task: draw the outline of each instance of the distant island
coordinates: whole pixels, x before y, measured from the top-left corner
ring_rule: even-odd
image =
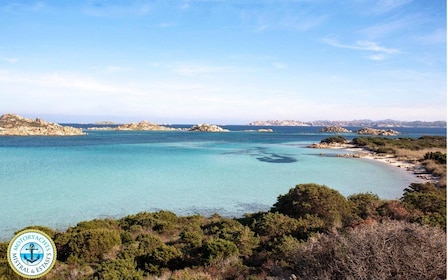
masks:
[[[0,117],[0,136],[4,135],[5,136],[70,136],[85,135],[81,128],[76,128],[69,126],[63,126],[58,124],[45,121],[39,118],[33,119],[25,118],[19,115],[15,114],[5,114]]]
[[[91,127],[87,130],[133,130],[156,131],[177,131],[182,130],[186,131],[207,132],[226,132],[230,131],[219,126],[211,124],[202,124],[194,125],[190,128],[180,129],[182,128],[174,128],[166,126],[159,125],[145,120],[137,123],[133,123],[123,124],[119,126],[115,127],[106,126],[104,127]]]
[[[318,120],[316,121],[308,121],[284,120],[270,120],[264,121],[258,120],[250,123],[247,125],[254,126],[329,126],[352,127],[381,127],[385,128],[396,127],[417,127],[422,128],[426,127],[431,128],[446,128],[448,122],[444,121],[433,121],[429,122],[425,121],[407,121],[389,120],[391,119],[374,121],[374,120],[365,119],[363,120],[341,121]]]

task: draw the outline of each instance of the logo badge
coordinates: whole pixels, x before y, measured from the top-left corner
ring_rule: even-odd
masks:
[[[31,229],[29,230],[25,230],[15,235],[9,244],[7,254],[9,264],[16,273],[25,278],[37,278],[41,277],[50,271],[54,265],[56,260],[56,250],[54,242],[48,235],[43,232],[38,230]]]

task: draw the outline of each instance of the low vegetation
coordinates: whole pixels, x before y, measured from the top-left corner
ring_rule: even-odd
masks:
[[[371,193],[363,193],[345,197],[335,190],[316,184],[299,184],[284,195],[280,195],[270,211],[250,214],[238,219],[232,219],[215,215],[210,217],[196,216],[180,217],[168,211],[130,215],[120,219],[107,219],[82,222],[60,233],[46,227],[37,227],[51,236],[57,245],[58,261],[54,269],[42,279],[259,279],[369,279],[370,274],[382,279],[445,279],[446,245],[446,191],[429,184],[413,184],[406,189],[402,198],[396,201],[383,200]],[[6,258],[7,243],[0,243],[0,279],[21,279],[9,268]]]
[[[396,138],[374,137],[364,137],[354,138],[352,142],[357,146],[366,148],[377,153],[391,154],[402,160],[406,160],[412,162],[420,162],[425,168],[427,172],[439,178],[438,183],[438,187],[446,188],[446,153],[446,137],[438,136],[424,136],[416,139],[412,138]]]
[[[103,219],[81,222],[63,232],[58,232],[46,227],[32,227],[46,232],[55,242],[59,259],[52,271],[41,279],[47,280],[60,279],[106,279],[134,280],[153,279],[253,279],[446,279],[446,188],[429,183],[414,183],[404,190],[400,200],[383,200],[373,193],[362,193],[345,197],[335,190],[323,185],[313,184],[300,184],[290,189],[288,193],[279,196],[270,211],[249,214],[239,218],[228,218],[217,215],[206,217],[198,215],[180,216],[168,211],[130,215],[119,219]],[[6,259],[7,243],[0,243],[0,279],[21,279],[11,270]],[[446,166],[446,153],[433,152],[424,155],[420,160]],[[394,147],[386,140],[356,140],[370,146],[373,141],[380,147],[383,142],[388,151]],[[429,148],[430,143],[427,139],[416,143],[408,143],[409,147]],[[400,143],[407,140],[390,140]]]

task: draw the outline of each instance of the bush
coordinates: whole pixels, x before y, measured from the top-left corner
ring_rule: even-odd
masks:
[[[352,203],[353,214],[364,220],[368,218],[376,218],[378,215],[378,211],[377,211],[381,204],[381,201],[377,195],[370,193],[362,193],[358,194],[352,195],[348,197],[348,201]]]
[[[223,219],[209,224],[204,227],[204,233],[208,235],[212,235],[213,237],[233,242],[237,246],[240,256],[246,258],[252,254],[252,250],[258,245],[259,239],[255,236],[254,232],[251,231],[249,227],[243,225],[236,220],[228,219]]]
[[[228,258],[232,256],[238,256],[239,252],[237,246],[233,242],[223,239],[219,238],[215,238],[208,241],[204,243],[203,250],[203,256],[205,261],[209,263],[217,259],[224,259]]]
[[[329,188],[323,185],[311,184],[301,184],[293,188],[286,194],[278,197],[277,201],[271,209],[271,212],[277,212],[299,219],[306,219],[314,216],[320,218],[324,223],[325,229],[330,230],[340,227],[347,223],[350,215],[349,205],[346,199],[337,191]]]
[[[438,151],[436,152],[429,152],[424,155],[424,159],[428,159],[433,160],[440,164],[446,164],[446,153],[444,154]]]
[[[262,216],[260,220],[257,224],[256,230],[258,234],[265,237],[272,238],[280,238],[286,235],[294,235],[298,231],[300,224],[298,220],[277,212],[275,213],[269,212]]]
[[[95,278],[99,280],[143,280],[143,272],[136,270],[136,265],[133,259],[116,259],[114,260],[109,260],[101,263],[98,268]]]
[[[130,215],[123,218],[118,221],[119,225],[126,230],[133,228],[135,230],[139,226],[143,229],[148,230],[152,230],[156,231],[160,233],[164,232],[169,231],[175,228],[178,221],[178,217],[172,212],[168,211],[158,211],[160,212],[150,213],[144,212],[134,215]]]
[[[326,138],[322,140],[321,139],[321,143],[325,143],[329,144],[338,143],[343,144],[347,143],[347,140],[342,136],[338,135],[336,136],[331,136]]]
[[[421,279],[446,279],[446,233],[437,228],[404,222],[393,221],[371,226],[360,227],[345,234],[333,236],[327,235],[321,235],[317,238],[301,245],[291,258],[294,262],[294,273],[302,279]]]
[[[154,274],[159,274],[163,268],[173,269],[177,267],[174,265],[178,262],[182,255],[180,251],[176,248],[168,245],[162,244],[161,246],[156,248],[148,254],[141,256],[137,258],[138,267],[149,273]]]
[[[419,184],[421,183],[414,183],[405,189],[403,197],[401,199],[402,203],[409,209],[414,211],[414,220],[422,223],[440,226],[441,228],[446,228],[446,190],[437,189],[432,183]]]
[[[90,230],[85,230],[78,232],[73,232],[61,234],[56,236],[55,241],[58,251],[58,259],[64,261],[71,260],[76,262],[80,261],[91,262],[97,262],[103,260],[105,255],[109,253],[115,246],[121,245],[121,239],[120,232],[116,230],[102,229],[94,229]]]

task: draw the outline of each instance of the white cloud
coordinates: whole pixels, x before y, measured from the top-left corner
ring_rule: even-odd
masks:
[[[339,48],[356,50],[361,51],[375,52],[376,54],[368,56],[371,60],[383,60],[387,58],[387,55],[400,53],[402,52],[398,49],[384,47],[375,42],[367,41],[360,40],[355,42],[355,44],[345,44],[341,43],[335,39],[327,36],[322,39],[322,42],[331,46]]]
[[[376,55],[372,55],[368,56],[369,59],[378,61],[386,59],[388,57],[384,54],[374,54]]]

